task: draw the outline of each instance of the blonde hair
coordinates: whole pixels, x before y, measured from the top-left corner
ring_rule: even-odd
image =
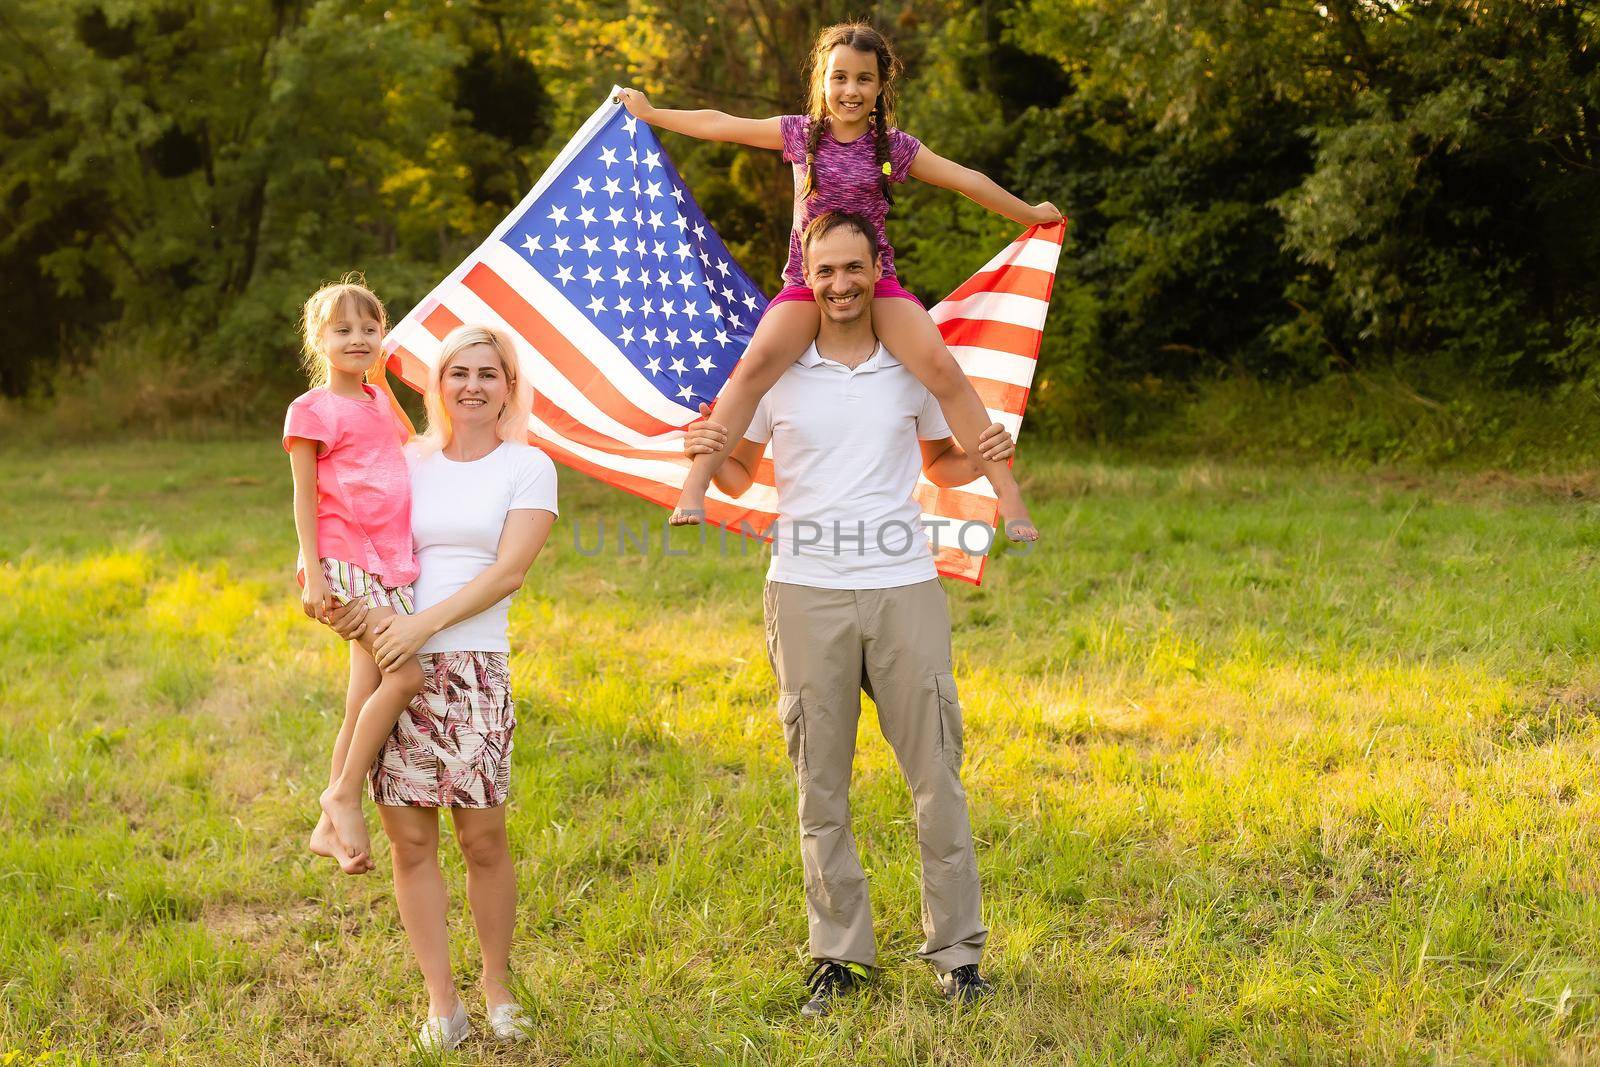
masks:
[[[497,355],[508,386],[508,396],[496,425],[496,433],[500,440],[516,443],[527,443],[533,394],[531,383],[522,372],[514,344],[505,332],[494,327],[477,324],[463,324],[450,331],[444,339],[437,359],[429,374],[424,400],[427,418],[426,428],[419,443],[423,450],[430,452],[445,448],[453,438],[453,427],[442,398],[443,374],[456,355],[470,347],[481,344],[489,346]]]
[[[324,285],[311,295],[304,304],[301,318],[302,364],[313,388],[327,386],[329,379],[329,362],[323,349],[322,333],[343,307],[353,305],[356,313],[376,320],[385,333],[388,325],[385,308],[377,296],[366,286],[364,277],[358,272],[349,272],[338,282]]]

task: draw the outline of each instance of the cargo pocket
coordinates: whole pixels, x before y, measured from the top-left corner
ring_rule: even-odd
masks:
[[[963,758],[963,727],[960,707],[953,673],[943,672],[935,675],[940,717],[940,746],[941,756],[952,770],[959,772]]]
[[[801,694],[797,692],[780,694],[778,712],[784,731],[789,755],[799,780],[803,783],[806,779],[805,740],[805,721]]]

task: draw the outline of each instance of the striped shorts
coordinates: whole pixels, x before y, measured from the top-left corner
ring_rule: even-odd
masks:
[[[413,586],[408,584],[392,587],[386,586],[376,577],[351,563],[330,558],[321,558],[319,563],[332,591],[343,604],[362,600],[369,608],[391,608],[396,614],[415,615]]]

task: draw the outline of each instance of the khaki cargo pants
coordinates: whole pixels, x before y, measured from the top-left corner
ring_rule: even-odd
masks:
[[[890,589],[832,590],[769,582],[764,593],[767,645],[780,688],[779,712],[796,775],[811,958],[875,965],[875,947],[867,885],[852,832],[849,797],[862,689],[876,702],[880,724],[910,787],[915,808],[921,859],[923,944],[918,954],[942,972],[979,961],[987,932],[981,921],[981,894],[965,794],[959,776],[962,753],[962,720],[952,673],[949,618],[943,586],[936,580]]]

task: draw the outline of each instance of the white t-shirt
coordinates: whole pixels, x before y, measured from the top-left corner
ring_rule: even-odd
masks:
[[[932,394],[882,346],[853,370],[822,356],[813,344],[759,402],[745,439],[771,443],[778,516],[767,580],[817,588],[850,589],[893,588],[933,579],[938,575],[914,491],[922,465],[919,441],[946,438],[951,433]]]
[[[494,563],[507,514],[512,510],[535,509],[557,513],[557,482],[554,464],[544,452],[532,446],[506,442],[484,457],[470,462],[454,462],[438,451],[419,457],[408,449],[412,491],[411,527],[420,573],[414,585],[415,605],[419,611],[443,602]],[[419,651],[425,653],[452,651],[508,652],[507,620],[511,596],[477,614],[437,633]]]

